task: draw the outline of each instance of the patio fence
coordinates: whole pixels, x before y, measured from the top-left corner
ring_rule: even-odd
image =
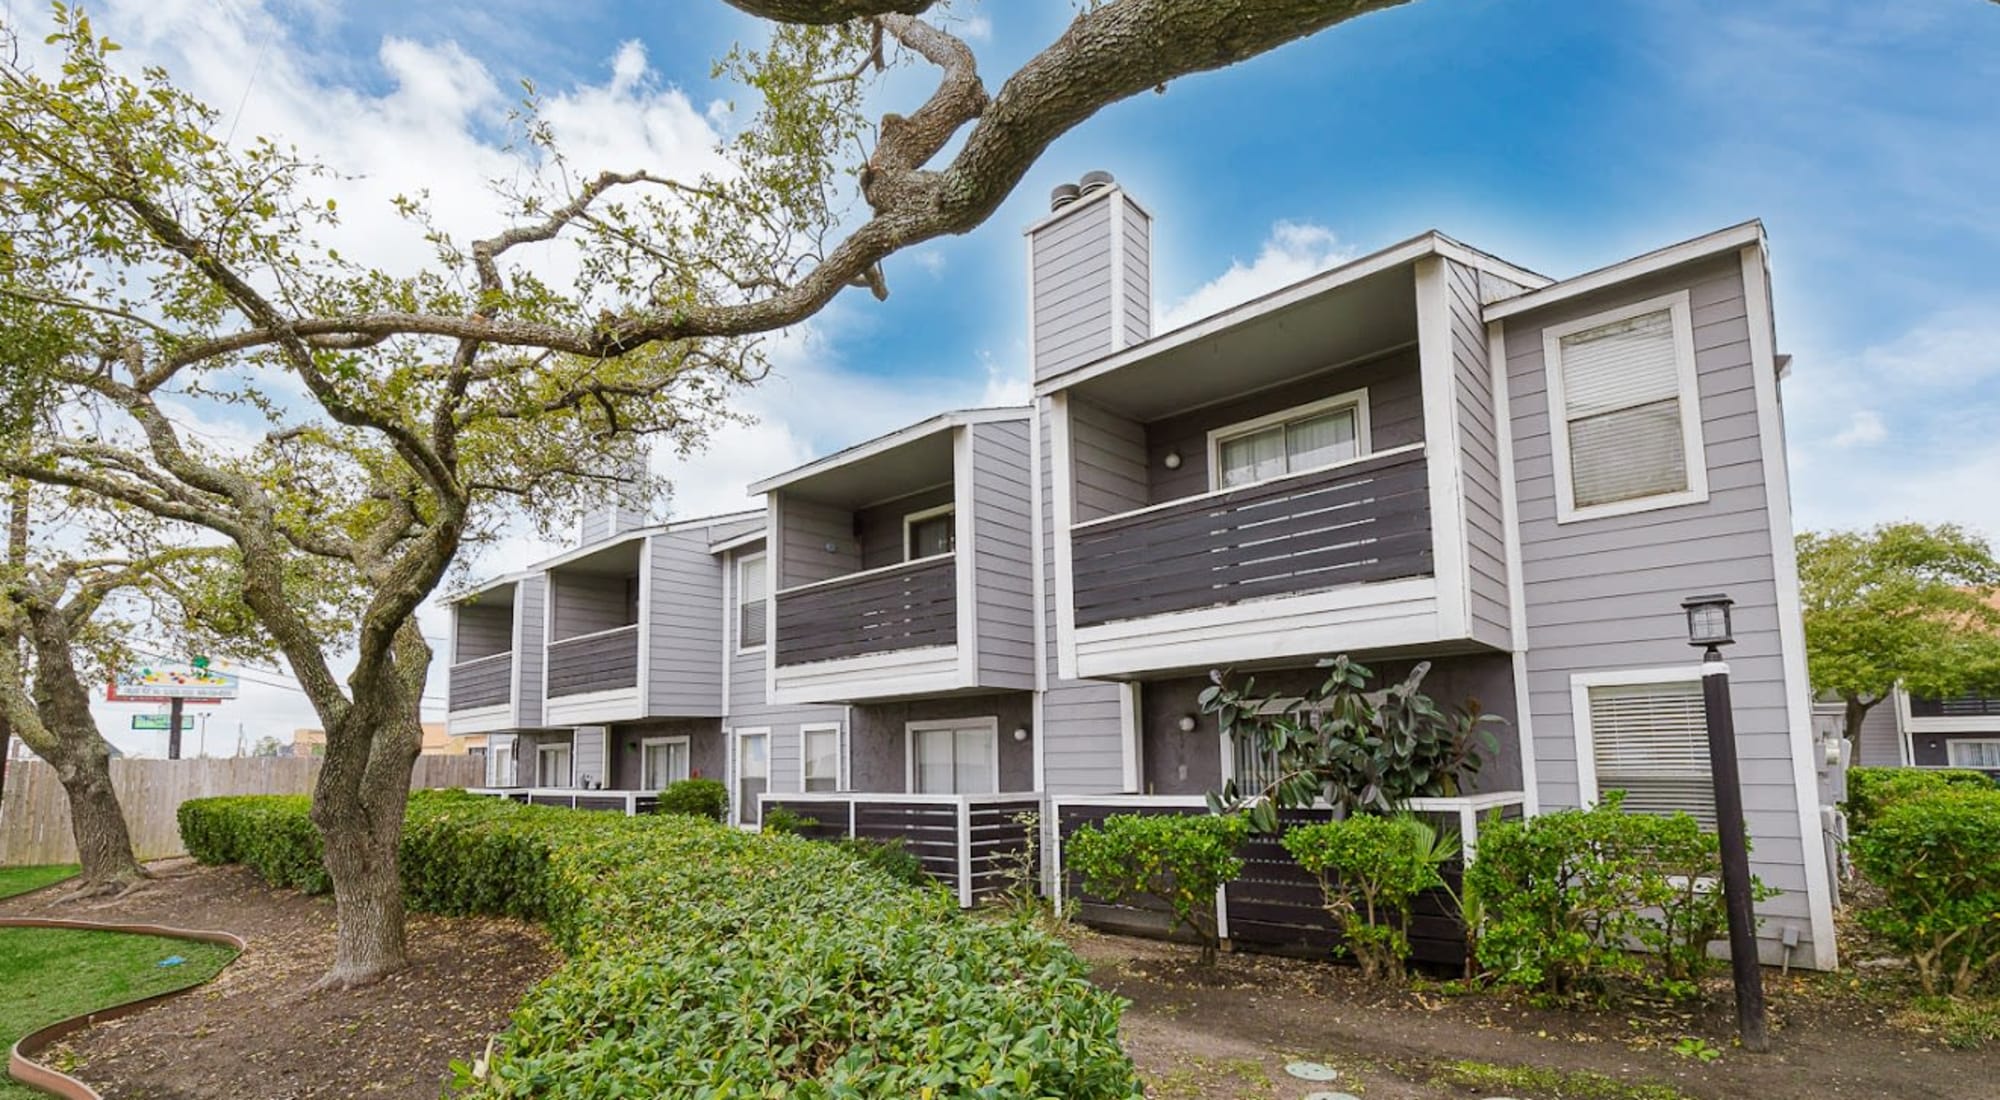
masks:
[[[111,777],[130,829],[135,853],[141,861],[185,855],[175,816],[182,801],[221,795],[309,793],[321,763],[318,759],[279,757],[169,759],[115,759],[110,762]],[[77,857],[71,831],[68,800],[51,766],[40,760],[9,761],[0,811],[0,866],[75,862]],[[412,788],[467,787],[484,781],[484,759],[468,755],[428,755],[418,757],[412,772]]]

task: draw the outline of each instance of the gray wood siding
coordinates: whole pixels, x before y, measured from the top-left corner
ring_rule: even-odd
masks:
[[[1032,550],[1029,422],[1023,419],[975,424],[966,429],[972,433],[973,562],[977,636],[977,682],[983,686],[1029,689],[1034,681]]]
[[[455,650],[452,663],[462,663],[508,651],[513,648],[512,630],[515,612],[511,605],[482,604],[476,596],[454,605],[455,625]]]
[[[1803,860],[1822,858],[1820,836],[1802,837],[1783,675],[1775,577],[1744,294],[1738,260],[1732,256],[1632,283],[1505,322],[1527,623],[1528,675],[1541,803],[1546,810],[1577,804],[1579,772],[1569,677],[1575,672],[1693,665],[1699,656],[1687,646],[1680,599],[1692,593],[1725,592],[1735,599],[1735,644],[1728,653],[1754,872],[1785,893],[1760,906],[1767,945],[1784,922],[1811,939]],[[1710,499],[1704,503],[1557,525],[1541,328],[1684,288],[1689,288]]]
[[[1892,696],[1868,710],[1861,724],[1856,764],[1863,766],[1900,766],[1901,757],[1898,703]],[[1835,716],[1844,716],[1844,708],[1836,703],[1834,707]]]
[[[452,666],[449,670],[447,692],[448,710],[454,712],[509,703],[511,699],[513,676],[512,655],[504,652]]]
[[[543,721],[543,676],[545,664],[545,620],[547,579],[543,574],[524,579],[516,589],[518,637],[515,668],[518,679],[516,724],[523,727],[537,726]]]
[[[760,531],[764,528],[766,521],[763,515],[713,524],[707,527],[708,542],[712,546],[721,545]]]
[[[859,538],[862,570],[884,567],[905,561],[904,522],[907,515],[954,503],[954,488],[948,481],[934,488],[859,510],[854,514],[860,530]]]
[[[1123,788],[1119,686],[1108,682],[1066,680],[1059,676],[1054,545],[1055,529],[1053,479],[1056,475],[1050,444],[1053,432],[1051,401],[1038,401],[1038,430],[1042,433],[1041,454],[1042,540],[1044,578],[1044,653],[1046,664],[1041,729],[1033,732],[1043,739],[1044,789],[1051,793],[1110,793]]]
[[[547,690],[550,697],[556,697],[636,687],[638,678],[638,631],[636,625],[553,643],[548,654]]]
[[[708,549],[711,534],[704,528],[655,534],[648,542],[649,633],[643,658],[648,670],[647,714],[665,716],[718,716],[722,710],[723,635],[721,562]]]
[[[861,569],[861,555],[854,534],[854,516],[851,511],[785,493],[781,490],[773,496],[778,497],[777,512],[780,528],[774,541],[778,565],[768,570],[774,589],[822,580]]]
[[[1071,461],[1073,482],[1073,522],[1081,522],[1128,511],[1147,505],[1146,435],[1142,425],[1075,396],[1068,401]]]
[[[625,577],[578,573],[557,569],[549,574],[555,627],[550,637],[556,640],[632,624],[636,621],[629,597],[631,580]]]
[[[1034,233],[1031,248],[1031,299],[1034,367],[1038,379],[1100,357],[1112,349],[1112,301],[1110,239],[1111,202],[1099,201]]]
[[[1152,304],[1150,296],[1150,219],[1130,203],[1120,199],[1124,220],[1123,252],[1124,281],[1121,289],[1122,319],[1125,326],[1125,341],[1128,346],[1149,339],[1152,327]]]
[[[1454,388],[1469,587],[1468,616],[1471,636],[1494,647],[1509,647],[1511,631],[1496,408],[1486,330],[1482,319],[1477,271],[1447,260],[1444,267],[1455,380]]]
[[[592,783],[609,784],[611,778],[608,774],[605,747],[608,730],[602,726],[582,726],[575,730],[572,737],[572,783],[580,787]]]
[[[800,725],[819,723],[846,723],[846,708],[841,706],[772,706],[767,702],[766,665],[768,647],[745,652],[736,649],[732,638],[728,648],[729,682],[726,717],[723,724],[726,733],[740,729],[761,727],[770,729],[771,791],[797,791],[799,782]],[[728,608],[732,623],[738,615],[738,594],[734,583],[736,560],[744,553],[760,552],[761,547],[753,546],[725,554],[723,562],[728,580]],[[719,772],[711,777],[724,778]]]
[[[1145,430],[1148,503],[1156,504],[1210,491],[1208,432],[1361,388],[1367,388],[1372,450],[1384,450],[1424,440],[1424,429],[1420,372],[1414,347],[1379,358],[1330,371],[1221,404],[1213,405],[1150,423]],[[1163,460],[1170,451],[1181,455],[1180,468],[1168,470]]]

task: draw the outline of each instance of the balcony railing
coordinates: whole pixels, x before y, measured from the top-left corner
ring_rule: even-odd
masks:
[[[920,861],[925,871],[957,892],[961,906],[969,908],[977,901],[1004,893],[1013,884],[1011,877],[1029,850],[1030,828],[1020,815],[1038,813],[1042,803],[1040,793],[939,795],[814,792],[759,795],[759,815],[779,805],[812,822],[799,830],[802,835],[820,839],[856,837],[899,843]]]
[[[1071,534],[1076,626],[1090,626],[1123,619],[1223,606],[1250,600],[1319,591],[1352,584],[1431,575],[1433,566],[1426,463],[1421,443],[1307,472],[1234,489],[1221,490],[1073,525]]]
[[[621,812],[628,816],[655,812],[658,801],[658,791],[594,790],[574,788],[482,787],[468,789],[468,793],[506,798],[523,804],[561,806],[575,809]]]
[[[638,663],[637,625],[633,624],[550,642],[547,651],[547,694],[551,698],[610,690],[636,688]]]
[[[776,659],[780,666],[955,643],[957,634],[955,555],[946,554],[785,589],[776,594]]]
[[[1974,692],[1950,698],[1912,696],[1910,700],[1910,714],[1917,718],[2000,718],[2000,695],[1981,695]]]
[[[453,712],[510,703],[512,699],[511,680],[513,654],[509,651],[490,655],[456,664],[449,669],[447,693],[448,711]]]

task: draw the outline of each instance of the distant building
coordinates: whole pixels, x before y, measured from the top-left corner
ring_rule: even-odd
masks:
[[[449,734],[444,723],[423,723],[423,737],[420,752],[425,755],[485,755],[487,741],[486,735],[453,737]],[[295,729],[292,737],[291,754],[296,757],[324,756],[326,737],[324,731],[316,728]]]

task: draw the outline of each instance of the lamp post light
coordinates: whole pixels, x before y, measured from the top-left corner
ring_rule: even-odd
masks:
[[[1745,1051],[1763,1052],[1769,1049],[1761,971],[1757,951],[1747,841],[1729,686],[1729,670],[1719,648],[1733,643],[1731,609],[1734,601],[1724,594],[1688,597],[1681,603],[1687,614],[1689,644],[1705,651],[1702,665],[1705,713],[1715,802],[1720,859],[1740,1038]]]

